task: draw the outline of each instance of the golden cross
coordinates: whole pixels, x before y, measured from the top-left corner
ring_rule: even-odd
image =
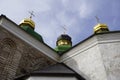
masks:
[[[97,23],[100,23],[100,21],[98,17],[96,16],[95,16]]]
[[[63,25],[62,27],[64,31],[64,35],[66,33],[67,29],[66,30],[66,25]]]
[[[35,11],[29,11],[30,15],[30,17],[31,19],[34,15],[35,17],[34,12]]]

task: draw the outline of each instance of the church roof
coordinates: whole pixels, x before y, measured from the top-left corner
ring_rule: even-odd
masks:
[[[64,76],[75,76],[79,79],[82,80],[86,80],[78,74],[73,70],[66,65],[62,63],[58,63],[53,65],[52,65],[48,67],[41,70],[41,69],[33,72],[29,74],[24,75],[17,78],[14,80],[18,80],[25,79],[31,76],[45,76],[43,75],[52,76],[61,76],[59,75]]]

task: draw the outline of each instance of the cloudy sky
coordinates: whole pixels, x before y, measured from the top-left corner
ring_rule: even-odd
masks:
[[[5,15],[10,19],[16,23],[19,24],[20,21],[24,18],[29,17],[29,11],[34,11],[34,13],[35,17],[32,18],[36,24],[35,31],[39,33],[43,38],[45,42],[46,43],[50,46],[54,48],[56,45],[56,41],[58,36],[64,32],[63,28],[61,27],[65,25],[67,30],[66,33],[72,37],[73,45],[74,45],[85,39],[89,36],[93,34],[93,28],[97,23],[95,17],[96,16],[98,16],[100,20],[101,23],[106,23],[111,31],[120,30],[120,0],[1,0],[0,3],[0,14],[4,14]]]

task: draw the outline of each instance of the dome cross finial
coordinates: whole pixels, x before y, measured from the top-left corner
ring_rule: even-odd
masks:
[[[31,19],[34,15],[35,17],[34,12],[34,11],[29,11],[30,17]]]
[[[97,23],[100,23],[100,19],[96,16],[95,16]]]
[[[64,32],[62,33],[66,34],[67,28],[66,30],[66,25],[62,25],[64,26],[60,26],[63,28]]]

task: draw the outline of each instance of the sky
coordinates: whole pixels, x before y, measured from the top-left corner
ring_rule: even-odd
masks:
[[[35,23],[35,31],[40,34],[43,38],[45,43],[49,45],[50,47],[55,48],[56,44],[57,37],[59,37],[64,31],[63,26],[65,26],[66,30],[66,34],[67,34],[72,37],[73,46],[77,44],[88,37],[94,33],[93,30],[93,28],[97,23],[95,16],[99,17],[100,23],[104,23],[108,25],[110,31],[113,31],[120,30],[120,0],[1,0],[0,3],[0,14],[2,14],[6,15],[6,16],[17,24],[19,24],[19,22],[25,18],[27,18],[30,16],[29,11],[34,11],[34,15],[36,15],[32,18]]]

